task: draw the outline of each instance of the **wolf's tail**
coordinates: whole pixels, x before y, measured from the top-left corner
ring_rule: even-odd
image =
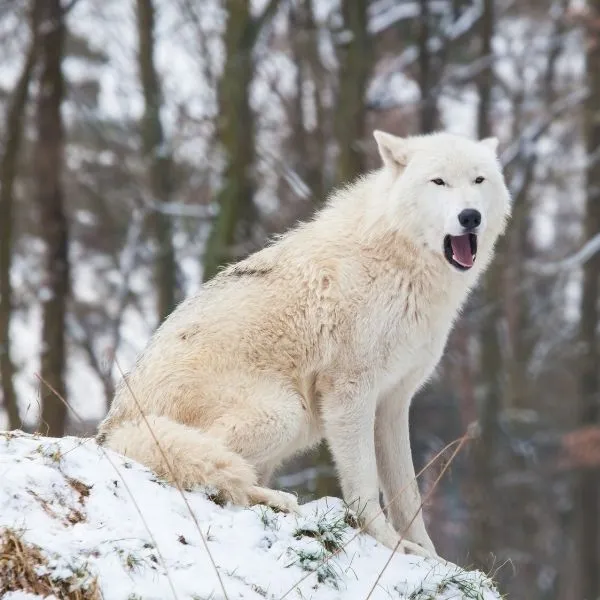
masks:
[[[165,416],[149,415],[146,420],[123,422],[103,433],[102,437],[106,446],[139,462],[153,470],[164,479],[183,488],[203,485],[215,487],[228,500],[235,504],[247,506],[250,502],[250,495],[257,482],[257,476],[253,466],[240,455],[230,450],[218,439],[195,428],[178,423]]]

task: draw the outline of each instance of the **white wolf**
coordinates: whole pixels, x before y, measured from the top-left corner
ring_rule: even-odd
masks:
[[[203,483],[220,489],[232,502],[240,504],[265,503],[288,511],[296,508],[295,496],[266,488],[273,470],[285,459],[325,439],[333,455],[346,502],[357,510],[369,531],[380,542],[393,548],[403,536],[399,551],[435,556],[435,550],[424,524],[409,442],[408,417],[411,398],[430,376],[441,357],[451,326],[473,285],[490,260],[496,240],[503,231],[510,209],[509,196],[497,158],[495,137],[476,141],[445,133],[405,138],[374,132],[384,166],[334,194],[311,222],[301,224],[261,251],[222,271],[197,295],[183,302],[162,324],[137,363],[118,388],[110,413],[100,427],[98,440],[155,470],[160,475],[185,487]],[[388,504],[389,522],[379,505],[380,487]],[[140,407],[148,419],[140,419]]]

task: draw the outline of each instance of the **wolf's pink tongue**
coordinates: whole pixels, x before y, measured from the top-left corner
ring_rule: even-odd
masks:
[[[451,236],[450,240],[454,258],[454,260],[464,267],[473,267],[473,257],[471,251],[471,246],[469,236],[469,234],[465,234],[460,236]]]

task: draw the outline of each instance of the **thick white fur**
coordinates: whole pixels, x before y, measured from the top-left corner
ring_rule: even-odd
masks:
[[[197,295],[183,302],[162,325],[117,392],[110,413],[100,427],[99,440],[185,486],[210,483],[241,505],[262,502],[288,510],[296,505],[291,495],[264,488],[273,470],[286,458],[326,439],[335,460],[345,500],[357,509],[372,535],[391,548],[403,533],[402,551],[436,554],[423,522],[409,443],[408,412],[411,398],[430,376],[441,357],[452,324],[473,285],[490,260],[497,237],[502,233],[510,210],[509,197],[497,158],[494,138],[477,142],[444,133],[403,139],[381,132],[374,132],[384,166],[334,194],[312,221],[298,226],[263,250],[224,270]],[[456,215],[464,208],[476,208],[483,214],[476,263],[470,271],[460,273],[443,257],[443,236],[461,232]],[[390,503],[389,522],[379,508],[379,488]],[[147,426],[151,426],[170,464],[169,469]],[[443,178],[445,187],[430,182],[433,178]],[[137,402],[150,421],[141,420]],[[479,175],[486,179],[481,185],[473,182]]]

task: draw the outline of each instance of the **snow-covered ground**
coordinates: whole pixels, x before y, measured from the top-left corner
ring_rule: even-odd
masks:
[[[391,555],[389,550],[352,528],[352,518],[338,499],[326,498],[303,506],[301,515],[281,514],[260,506],[248,509],[218,505],[206,491],[184,492],[189,506],[178,491],[158,480],[152,472],[129,460],[97,446],[92,439],[67,438],[56,439],[13,432],[0,432],[0,595],[4,600],[31,599],[42,596],[9,590],[16,571],[29,561],[42,581],[59,589],[58,598],[89,598],[109,600],[160,599],[315,599],[408,599],[413,600],[458,599],[499,600],[490,580],[478,572],[467,572],[454,565],[403,555],[395,555],[377,580]]]

